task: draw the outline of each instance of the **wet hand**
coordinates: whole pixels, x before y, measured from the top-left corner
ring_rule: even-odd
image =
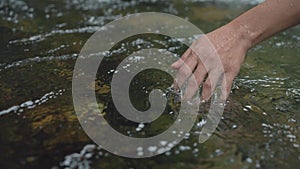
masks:
[[[206,35],[201,37],[194,42],[186,52],[182,55],[180,59],[172,64],[172,67],[177,70],[176,78],[173,86],[177,89],[183,89],[183,99],[188,100],[192,98],[202,84],[202,89],[201,100],[208,100],[211,96],[217,85],[220,84],[221,88],[221,99],[225,101],[230,93],[232,84],[239,71],[250,45],[247,41],[240,36],[232,29],[226,27],[222,27]]]

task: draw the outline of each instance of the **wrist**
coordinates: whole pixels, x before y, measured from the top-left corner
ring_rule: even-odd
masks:
[[[227,30],[229,34],[229,35],[233,36],[236,40],[238,40],[245,49],[246,50],[248,50],[255,46],[257,44],[257,40],[261,35],[261,33],[260,33],[254,29],[250,28],[247,24],[243,24],[237,21],[233,21],[224,26]]]

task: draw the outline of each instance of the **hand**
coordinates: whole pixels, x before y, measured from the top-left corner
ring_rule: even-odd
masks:
[[[247,52],[250,47],[250,43],[236,32],[236,28],[229,26],[224,26],[206,35],[201,37],[194,42],[186,52],[182,55],[180,59],[172,64],[173,68],[178,70],[174,84],[176,89],[182,89],[183,85],[185,84],[183,99],[188,100],[194,96],[201,84],[203,85],[201,99],[205,101],[211,97],[213,91],[219,82],[221,85],[221,98],[224,102],[230,93],[232,84],[239,71]]]

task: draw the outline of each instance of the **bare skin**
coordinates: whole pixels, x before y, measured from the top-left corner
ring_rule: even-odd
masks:
[[[267,0],[241,15],[229,23],[207,34],[208,41],[200,38],[193,43],[188,50],[184,53],[180,59],[172,64],[173,68],[178,70],[174,86],[179,90],[186,81],[187,83],[184,93],[183,99],[190,99],[197,91],[200,85],[203,85],[201,100],[208,100],[211,96],[212,90],[214,90],[216,83],[221,81],[222,91],[222,99],[226,100],[230,93],[232,84],[234,79],[237,75],[243,62],[248,50],[257,44],[275,34],[300,23],[300,0]],[[219,66],[220,61],[222,63],[224,71],[220,71]],[[210,47],[210,42],[215,48]],[[193,74],[195,78],[189,78]],[[220,58],[219,62],[216,58]]]

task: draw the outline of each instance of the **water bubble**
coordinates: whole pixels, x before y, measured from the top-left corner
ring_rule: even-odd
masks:
[[[155,152],[157,150],[157,146],[149,146],[147,150],[151,152]]]
[[[219,156],[223,154],[223,151],[221,149],[217,149],[215,150],[216,156]]]
[[[246,160],[246,162],[251,163],[254,161],[252,159],[248,157]]]
[[[145,125],[142,123],[141,122],[138,126],[138,128],[144,128]]]
[[[143,151],[143,147],[139,147],[138,146],[137,151]]]
[[[168,142],[163,140],[161,142],[160,140],[160,145],[165,146],[166,146]]]

